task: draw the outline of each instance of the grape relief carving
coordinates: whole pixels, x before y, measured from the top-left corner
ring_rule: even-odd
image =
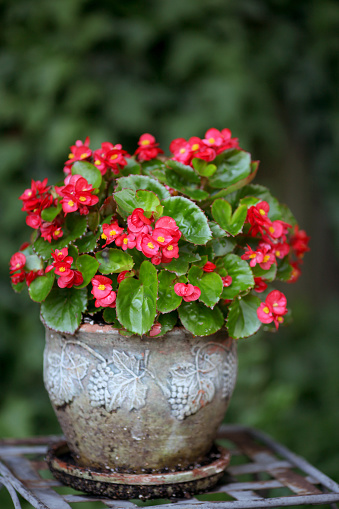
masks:
[[[194,362],[184,361],[173,366],[170,370],[170,375],[168,381],[171,393],[169,399],[173,417],[174,415],[179,421],[195,413],[201,408],[212,401],[217,389],[221,389],[223,398],[230,397],[233,391],[236,379],[236,369],[237,363],[234,349],[229,350],[221,344],[211,342],[204,345],[195,347],[191,350],[194,357]]]
[[[111,357],[107,359],[87,345],[77,340],[68,340],[63,345],[59,353],[48,353],[46,357],[45,384],[53,403],[59,406],[70,402],[85,389],[84,384],[85,376],[89,375],[87,391],[92,407],[104,407],[108,413],[121,407],[129,411],[140,409],[146,405],[147,387],[144,378],[148,376],[159,386],[169,403],[173,417],[181,420],[193,414],[213,400],[216,391],[220,389],[223,398],[231,397],[235,383],[237,362],[234,344],[230,349],[218,343],[211,342],[193,347],[192,352],[192,361],[183,361],[170,367],[165,384],[161,382],[154,371],[149,368],[150,351],[146,350],[140,356],[113,349]],[[82,348],[99,362],[89,372],[89,367],[93,360],[81,352]]]

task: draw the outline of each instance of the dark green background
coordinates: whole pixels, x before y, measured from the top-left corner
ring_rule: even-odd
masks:
[[[134,151],[140,133],[151,132],[167,150],[171,138],[202,136],[209,127],[230,128],[242,145],[261,161],[258,182],[268,186],[277,197],[291,207],[301,225],[311,236],[311,252],[305,256],[302,278],[295,284],[282,287],[294,312],[294,324],[274,335],[265,334],[239,342],[240,367],[238,383],[226,421],[259,426],[339,482],[339,369],[339,305],[338,280],[339,212],[339,94],[339,2],[332,0],[236,0],[148,0],[57,0],[4,0],[0,7],[2,22],[0,60],[0,156],[1,242],[0,387],[1,401],[0,436],[24,436],[58,432],[58,427],[42,383],[43,328],[39,321],[39,308],[24,294],[16,295],[11,289],[8,276],[8,260],[30,233],[18,197],[30,184],[31,178],[42,179],[46,176],[54,183],[61,178],[63,165],[73,141],[90,136],[92,147],[97,148],[103,140],[121,144],[129,151]]]

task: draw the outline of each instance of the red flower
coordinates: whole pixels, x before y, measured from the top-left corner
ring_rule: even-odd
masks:
[[[76,270],[70,270],[70,272],[64,275],[60,276],[57,282],[58,286],[61,288],[70,288],[73,286],[77,286],[83,283],[83,277],[80,271]]]
[[[238,142],[238,138],[232,138],[230,129],[224,129],[220,131],[214,128],[211,128],[206,132],[205,137],[202,141],[208,146],[215,149],[217,155],[228,149],[233,148],[239,148]]]
[[[91,280],[93,287],[91,292],[96,300],[95,301],[95,307],[116,307],[116,293],[112,289],[112,282],[110,278],[101,275],[97,275]]]
[[[168,216],[162,216],[155,224],[155,230],[162,228],[162,229],[167,230],[168,234],[172,236],[174,244],[175,243],[177,243],[181,237],[181,232],[174,219]]]
[[[32,282],[33,281],[39,276],[40,276],[44,275],[44,271],[45,270],[41,269],[37,271],[34,271],[32,270],[27,273],[26,273],[25,277],[27,286],[29,287]]]
[[[257,293],[261,293],[265,291],[267,289],[267,285],[261,277],[255,277],[254,280],[255,284],[254,289]]]
[[[94,152],[94,163],[96,167],[100,170],[102,174],[105,174],[108,168],[111,168],[114,174],[119,174],[121,168],[122,168],[128,164],[124,156],[128,157],[128,153],[122,149],[122,145],[120,144],[113,145],[113,144],[106,142],[107,143],[102,143],[102,147]]]
[[[43,221],[40,229],[42,238],[43,238],[49,242],[53,240],[57,240],[63,236],[63,232],[60,225],[59,221],[55,220],[53,222],[49,222]]]
[[[94,164],[101,173],[103,175],[104,175],[109,167],[110,166],[106,163],[107,155],[109,151],[114,149],[114,145],[111,143],[107,142],[103,142],[100,149],[98,149],[93,152],[93,156]]]
[[[117,237],[115,241],[116,245],[122,248],[125,252],[125,250],[134,248],[136,245],[136,236],[133,234],[128,234],[124,233],[124,234]]]
[[[69,166],[73,165],[74,162],[88,159],[92,154],[92,152],[90,148],[89,150],[89,145],[90,141],[89,137],[86,137],[86,139],[84,143],[80,140],[76,141],[75,145],[74,145],[70,147],[71,151],[71,152],[68,157],[68,159],[65,163],[66,167]]]
[[[261,303],[257,310],[257,315],[259,320],[263,323],[267,324],[273,321],[277,329],[279,324],[283,323],[284,319],[283,317],[288,311],[286,308],[287,301],[285,295],[281,292],[277,290],[272,290],[267,296],[265,302]]]
[[[157,254],[160,248],[159,244],[155,241],[153,237],[148,234],[144,234],[142,237],[141,244],[140,243],[141,250],[145,256],[146,256],[150,258]]]
[[[128,274],[132,274],[130,272],[126,270],[127,271],[123,271],[118,275],[117,280],[117,282],[120,284],[123,280],[129,277]]]
[[[102,226],[103,232],[101,236],[102,239],[106,240],[106,242],[103,247],[104,247],[112,243],[124,230],[123,228],[119,227],[117,221],[115,221],[109,224],[103,224]]]
[[[206,272],[212,272],[216,269],[216,265],[211,262],[208,261],[203,267],[203,271]]]
[[[273,244],[272,246],[272,250],[273,250],[276,257],[280,259],[284,258],[289,252],[290,248],[290,246],[285,242],[281,242],[283,243]]]
[[[200,298],[201,292],[200,288],[196,286],[194,286],[188,283],[189,284],[180,283],[176,283],[174,286],[174,290],[177,295],[183,297],[183,300],[187,302],[194,301]]]
[[[26,257],[23,253],[17,252],[14,254],[13,254],[10,260],[10,271],[11,273],[24,268],[26,261]]]
[[[155,322],[157,323],[154,323],[149,333],[149,336],[153,337],[161,333],[161,324],[159,322]]]
[[[165,247],[162,248],[162,253],[163,255],[162,259],[162,263],[166,263],[170,262],[173,258],[179,258],[179,248],[177,244],[170,244]]]
[[[145,132],[140,138],[138,142],[139,147],[135,152],[136,157],[140,161],[148,161],[157,157],[158,154],[164,153],[162,149],[158,148],[158,144],[153,136]]]
[[[80,214],[88,214],[89,212],[88,206],[95,205],[99,200],[98,196],[92,194],[93,190],[92,185],[87,182],[87,180],[80,175],[68,175],[65,179],[65,186],[61,187],[55,187],[56,192],[64,198],[61,201],[63,209],[65,214],[79,210]]]
[[[229,287],[232,283],[232,277],[228,275],[229,276],[226,276],[221,278],[223,283],[223,287]]]
[[[295,254],[298,258],[302,258],[303,257],[305,252],[309,251],[310,249],[308,245],[310,238],[306,233],[305,230],[299,230],[299,226],[295,226],[293,235],[291,238],[290,243],[293,250]]]
[[[259,247],[258,251],[262,253],[263,254],[263,258],[261,262],[259,262],[259,266],[264,270],[269,270],[272,264],[277,263],[276,260],[275,256],[270,244],[265,243],[261,242],[260,244],[259,242]]]
[[[25,271],[23,270],[20,271],[16,273],[14,273],[9,277],[11,277],[11,281],[13,285],[19,284],[20,283],[24,281],[25,281]]]
[[[291,275],[287,283],[293,283],[297,281],[301,274],[300,263],[301,262],[296,261],[294,262],[290,262],[290,265],[293,267]]]
[[[128,228],[128,232],[133,234],[148,233],[150,232],[150,228],[151,220],[147,218],[144,214],[144,210],[141,208],[136,208],[132,213],[127,219]]]
[[[249,207],[247,214],[246,222],[250,223],[251,227],[249,231],[250,235],[255,236],[259,233],[264,234],[267,230],[272,224],[272,221],[268,217],[268,213],[270,208],[268,203],[266,201],[262,201],[253,206]]]
[[[263,252],[260,250],[255,251],[248,245],[247,244],[248,249],[241,257],[241,259],[246,260],[250,259],[250,261],[249,265],[252,267],[256,266],[257,263],[262,263],[264,256]]]

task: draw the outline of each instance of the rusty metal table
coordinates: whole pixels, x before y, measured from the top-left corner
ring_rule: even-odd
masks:
[[[211,492],[188,499],[153,501],[151,506],[165,509],[229,509],[300,506],[319,505],[335,508],[339,498],[339,485],[311,465],[304,459],[298,456],[259,430],[239,426],[221,426],[218,435],[218,442],[229,448],[232,454],[232,460],[223,478]],[[67,509],[76,508],[79,502],[93,502],[93,509],[111,508],[119,509],[143,507],[149,503],[136,500],[124,501],[105,499],[78,492],[62,485],[52,477],[45,462],[45,456],[48,444],[61,438],[52,436],[16,440],[12,439],[0,441],[0,486],[7,488],[15,509],[21,509],[19,494],[36,509]]]

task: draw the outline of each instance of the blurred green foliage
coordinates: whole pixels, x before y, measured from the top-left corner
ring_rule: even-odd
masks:
[[[174,0],[162,2],[154,0],[61,0],[54,2],[39,0],[4,0],[0,6],[2,29],[0,33],[0,109],[1,113],[0,170],[1,231],[0,270],[1,274],[0,351],[1,436],[22,436],[53,433],[59,430],[42,383],[43,328],[38,319],[38,307],[23,294],[17,295],[11,291],[7,271],[9,258],[29,236],[18,197],[30,183],[31,178],[59,181],[70,144],[89,135],[92,147],[97,148],[103,140],[121,143],[127,150],[134,151],[139,134],[151,131],[165,148],[173,137],[203,135],[208,127],[229,127],[245,149],[262,161],[258,180],[289,205],[302,225],[312,237],[312,252],[305,258],[303,278],[294,286],[284,287],[295,316],[294,324],[278,333],[244,340],[239,344],[240,364],[239,380],[227,420],[260,427],[338,480],[339,370],[338,313],[339,185],[339,103],[338,99],[339,67],[339,6],[336,0],[236,0]]]

